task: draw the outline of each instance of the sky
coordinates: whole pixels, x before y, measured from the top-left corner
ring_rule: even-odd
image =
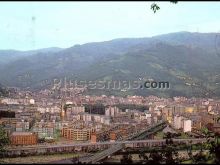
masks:
[[[155,35],[164,34],[172,32],[184,31],[195,32],[220,32],[220,2],[178,2],[176,5],[169,2],[157,2],[161,9],[155,13],[150,9],[152,2],[141,1],[139,2],[100,2],[96,1],[90,2],[65,2],[0,2],[0,49],[30,50],[43,48],[54,47],[67,48],[77,44],[82,44],[90,42],[94,42],[105,41],[118,38],[127,38],[150,37]]]

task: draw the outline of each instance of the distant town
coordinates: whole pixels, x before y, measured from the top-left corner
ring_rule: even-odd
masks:
[[[205,136],[202,130],[207,129],[215,133],[220,133],[220,123],[218,122],[220,109],[220,99],[188,98],[183,97],[161,98],[154,96],[145,97],[139,96],[115,97],[117,96],[95,96],[83,95],[78,88],[74,89],[60,88],[59,90],[47,89],[36,92],[24,91],[17,88],[12,88],[9,97],[1,97],[0,102],[0,123],[6,132],[10,142],[6,148],[5,155],[14,157],[18,156],[54,153],[76,151],[81,153],[106,149],[117,142],[125,142],[129,141],[134,143],[123,144],[132,147],[140,147],[137,140],[158,140],[156,145],[163,142],[163,135],[168,132],[175,133],[178,139],[203,139]],[[120,145],[116,150],[112,150],[112,153],[122,149]],[[147,141],[141,145],[150,145],[151,142]]]

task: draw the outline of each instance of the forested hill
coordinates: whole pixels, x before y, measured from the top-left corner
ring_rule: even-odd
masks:
[[[109,41],[89,43],[81,45],[76,45],[66,49],[61,49],[53,51],[40,52],[29,55],[25,54],[15,58],[8,60],[6,56],[0,52],[0,56],[4,56],[4,65],[0,65],[0,83],[10,86],[26,87],[37,88],[37,89],[45,87],[42,82],[46,80],[51,80],[55,78],[64,78],[65,76],[70,79],[93,80],[122,80],[153,79],[157,81],[170,81],[170,90],[143,90],[118,91],[108,90],[98,91],[94,90],[88,91],[95,94],[124,95],[130,94],[143,95],[174,96],[194,96],[198,97],[209,96],[220,96],[220,54],[217,42],[220,40],[220,36],[216,33],[201,33],[179,32],[145,38],[129,38],[117,39]]]

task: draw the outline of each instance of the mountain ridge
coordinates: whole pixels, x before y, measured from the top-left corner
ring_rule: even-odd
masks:
[[[150,37],[136,38],[126,38],[114,39],[109,41],[89,43],[74,46],[53,52],[41,52],[34,55],[21,57],[4,65],[4,67],[0,67],[0,71],[1,83],[11,86],[38,88],[42,88],[46,86],[42,86],[41,82],[45,80],[51,80],[55,78],[64,78],[65,76],[69,79],[73,79],[77,78],[87,80],[102,80],[106,79],[113,80],[135,80],[140,77],[147,79],[155,79],[159,81],[170,81],[172,87],[168,90],[139,90],[123,92],[119,91],[103,91],[114,95],[121,94],[127,95],[127,93],[139,95],[145,95],[152,94],[160,96],[165,96],[169,97],[177,95],[189,96],[202,96],[208,92],[207,96],[213,97],[220,96],[220,92],[217,86],[220,81],[218,75],[220,71],[220,58],[213,46],[215,45],[214,41],[215,37],[219,33],[202,33],[180,32],[178,33],[172,33]],[[201,90],[196,86],[187,86],[186,84],[200,84]],[[101,93],[93,90],[91,93]],[[214,94],[209,91],[215,91]]]

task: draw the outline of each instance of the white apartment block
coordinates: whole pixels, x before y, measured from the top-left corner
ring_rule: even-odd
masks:
[[[120,111],[118,107],[109,107],[105,109],[105,115],[108,116],[112,116],[113,117],[118,115]]]
[[[188,119],[184,119],[183,122],[183,132],[191,132],[192,126],[192,121]]]

